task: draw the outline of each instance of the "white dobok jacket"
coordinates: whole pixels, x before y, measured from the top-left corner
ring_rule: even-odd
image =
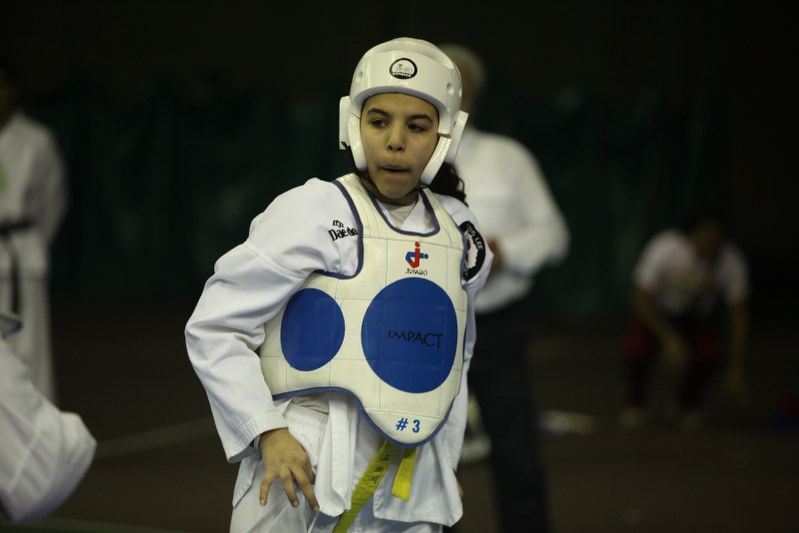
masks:
[[[252,476],[260,456],[253,444],[263,432],[287,426],[283,413],[290,404],[304,403],[329,414],[318,450],[308,450],[316,472],[315,491],[323,513],[335,517],[349,507],[353,483],[359,476],[354,461],[360,415],[357,403],[346,393],[327,393],[326,402],[302,397],[274,401],[262,374],[258,350],[264,342],[264,324],[277,314],[312,272],[320,271],[352,277],[359,265],[359,241],[356,218],[348,201],[336,185],[315,178],[283,194],[253,221],[247,240],[220,258],[186,327],[187,350],[192,363],[207,392],[215,422],[229,462],[243,461],[234,493],[234,505],[254,482]],[[391,497],[391,484],[397,464],[390,468],[374,496],[374,516],[391,520],[453,523],[463,514],[455,476],[466,422],[466,371],[449,417],[435,437],[418,448],[409,501]],[[492,256],[487,250],[484,262],[463,285],[469,297],[464,348],[464,370],[468,369],[475,338],[473,301],[488,275]],[[433,220],[420,199],[398,230],[422,233],[434,230]],[[447,196],[435,195],[457,226],[467,221],[476,226],[474,215],[462,202]]]

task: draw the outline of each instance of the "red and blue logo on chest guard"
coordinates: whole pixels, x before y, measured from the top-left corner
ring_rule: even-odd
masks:
[[[422,253],[421,250],[420,243],[416,241],[414,250],[407,253],[405,257],[406,260],[411,267],[412,268],[419,268],[422,259],[428,259],[428,253]]]

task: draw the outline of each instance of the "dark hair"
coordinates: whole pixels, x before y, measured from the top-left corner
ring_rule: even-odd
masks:
[[[435,193],[451,196],[466,204],[466,195],[464,189],[464,183],[457,173],[455,168],[452,164],[444,162],[428,187],[428,188]],[[362,179],[370,179],[365,171],[360,171],[356,166],[352,152],[351,147],[345,144],[344,151],[346,152],[351,171],[357,175]]]
[[[457,173],[456,169],[452,164],[444,162],[429,186],[430,190],[436,193],[451,196],[466,204],[466,195],[464,189],[464,182]]]
[[[713,223],[717,224],[724,229],[727,227],[727,221],[721,209],[715,205],[708,205],[695,209],[686,216],[680,226],[684,233],[690,233],[699,226],[708,223]]]

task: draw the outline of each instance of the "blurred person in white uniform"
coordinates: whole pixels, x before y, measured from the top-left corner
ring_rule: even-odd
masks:
[[[90,467],[96,447],[96,442],[78,415],[60,411],[34,387],[27,369],[13,351],[9,343],[21,326],[16,316],[0,312],[0,510],[5,520],[15,523],[36,521],[50,514],[71,495]]]
[[[538,449],[538,415],[534,406],[534,393],[526,358],[526,350],[530,335],[530,320],[525,308],[525,299],[533,286],[534,274],[542,268],[561,261],[568,252],[569,235],[566,223],[551,193],[536,158],[524,145],[512,138],[479,130],[471,122],[465,129],[455,165],[464,182],[469,203],[494,254],[491,274],[475,305],[478,336],[468,384],[478,404],[479,424],[472,438],[467,431],[467,446],[481,443],[480,425],[490,441],[490,454],[494,475],[494,484],[503,532],[549,532],[546,480]],[[486,82],[486,69],[477,54],[463,45],[452,43],[440,45],[459,67],[464,83],[462,110],[473,114]]]
[[[676,415],[683,430],[694,430],[702,426],[705,396],[713,378],[726,359],[724,386],[743,406],[748,404],[750,395],[745,365],[749,326],[749,279],[747,261],[738,246],[728,238],[723,216],[711,209],[703,209],[680,227],[669,228],[659,232],[647,242],[634,268],[631,314],[623,345],[623,357],[626,373],[626,404],[618,420],[623,428],[634,428],[646,422],[655,414]],[[658,362],[677,380],[677,391],[667,391],[669,397],[663,399],[665,413],[654,412],[649,390]]]
[[[475,336],[473,302],[490,271],[491,255],[464,200],[461,180],[451,167],[467,115],[460,110],[461,82],[456,66],[431,43],[417,39],[399,38],[370,48],[355,68],[349,95],[340,99],[340,146],[351,154],[353,172],[328,182],[315,178],[279,196],[253,220],[247,240],[220,258],[186,327],[187,352],[208,396],[227,459],[240,465],[233,498],[232,531],[303,531],[436,532],[456,522],[463,512],[456,472],[465,428],[468,392],[466,379]]]
[[[68,200],[62,159],[52,134],[46,126],[28,117],[18,106],[20,87],[17,72],[7,60],[0,58],[0,310],[20,315],[26,327],[10,341],[17,355],[27,367],[34,385],[51,401],[57,402],[51,343],[48,277],[49,250],[67,209]]]

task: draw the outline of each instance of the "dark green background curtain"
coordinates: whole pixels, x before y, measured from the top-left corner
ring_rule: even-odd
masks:
[[[89,79],[76,79],[59,93],[27,103],[28,112],[52,126],[63,148],[70,176],[71,208],[53,253],[53,293],[64,297],[147,300],[196,298],[219,255],[245,239],[251,219],[277,195],[313,176],[330,179],[347,170],[345,155],[337,149],[337,94],[306,100],[291,99],[255,89],[234,91],[212,76],[190,90],[164,75],[133,99],[112,99]],[[535,101],[515,90],[509,80],[495,79],[473,119],[481,127],[516,137],[535,152],[570,228],[572,240],[570,254],[561,264],[541,271],[529,300],[531,308],[544,313],[572,316],[619,314],[625,310],[632,265],[646,238],[658,229],[677,222],[695,206],[705,201],[723,202],[722,162],[718,150],[718,124],[713,109],[680,109],[655,87],[643,92],[636,106],[621,109],[602,102],[586,89],[572,89],[553,101]]]

